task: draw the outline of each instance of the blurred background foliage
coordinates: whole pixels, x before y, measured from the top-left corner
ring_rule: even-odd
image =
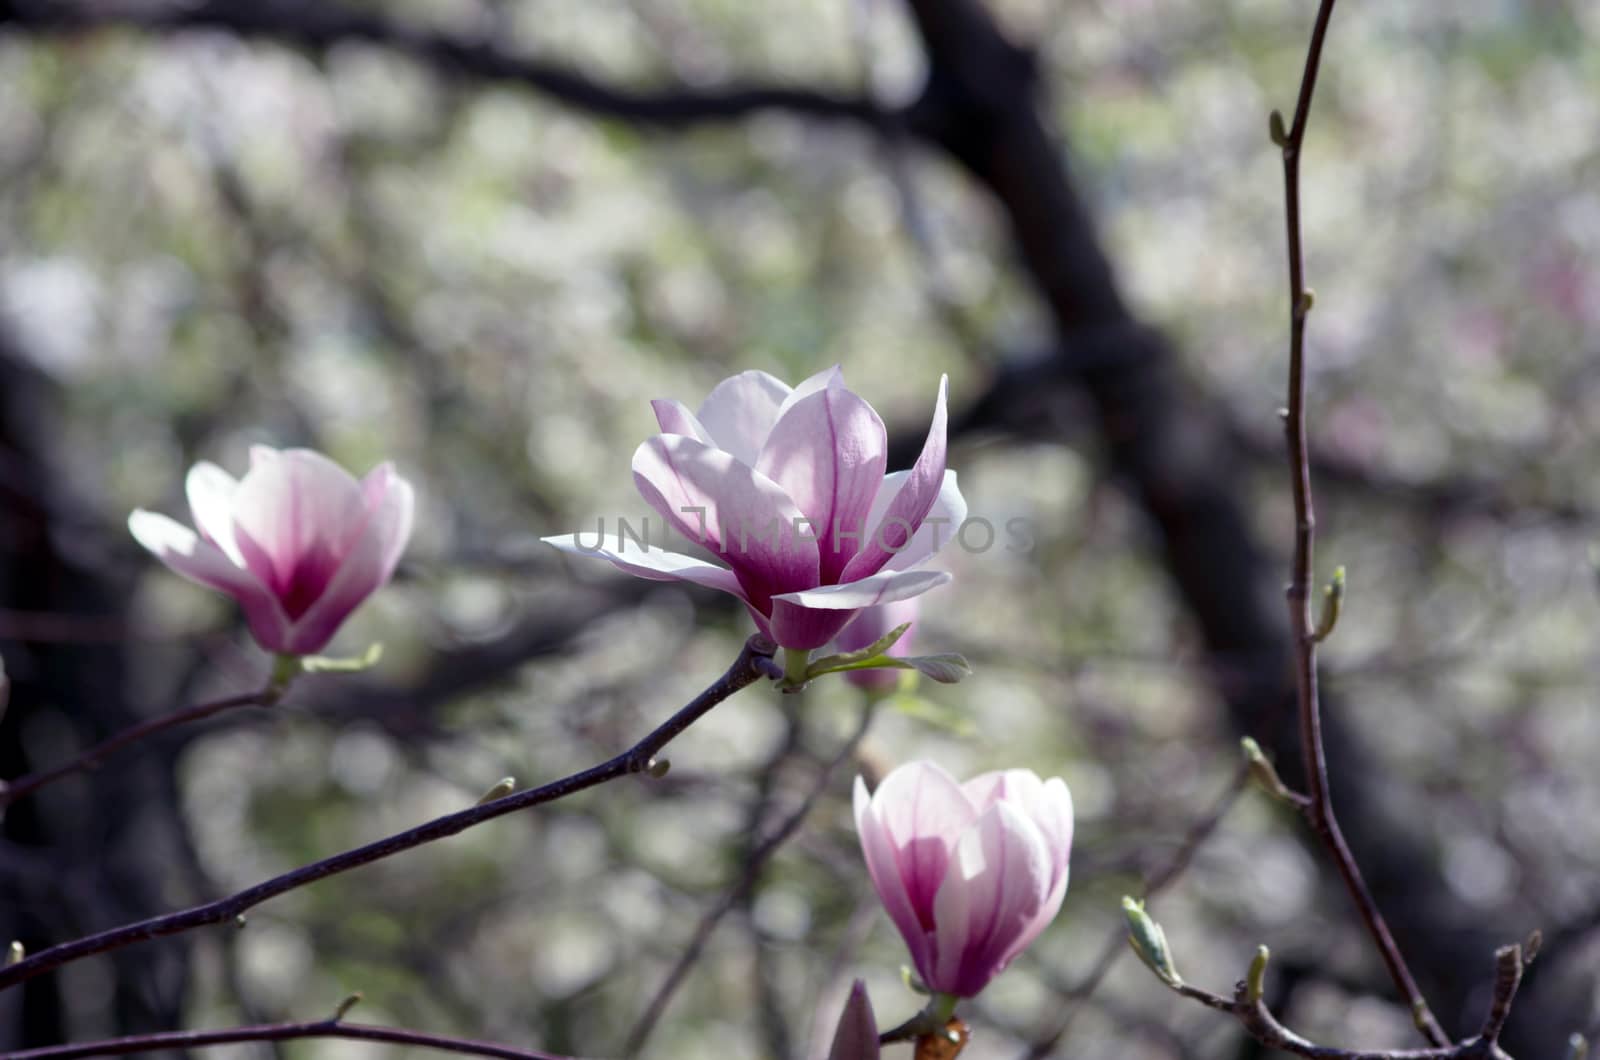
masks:
[[[995,200],[938,150],[779,110],[680,131],[593,117],[522,87],[357,41],[309,50],[216,30],[43,32],[20,4],[0,24],[0,322],[12,418],[6,438],[7,572],[0,580],[0,649],[18,690],[1,732],[9,772],[54,762],[133,717],[254,685],[266,671],[229,602],[177,580],[136,550],[121,524],[134,506],[182,512],[182,471],[201,458],[241,472],[251,443],[317,446],[358,472],[391,457],[419,489],[419,529],[398,581],[361,610],[335,647],[388,649],[373,675],[306,680],[285,705],[196,730],[12,809],[0,858],[6,930],[39,945],[214,896],[469,803],[504,774],[530,785],[615,753],[721,672],[749,628],[717,599],[565,562],[535,539],[641,511],[627,467],[659,395],[695,403],[719,377],[754,366],[794,381],[834,362],[906,437],[920,436],[942,371],[958,409],[1059,342]],[[254,911],[244,931],[206,931],[75,966],[0,1003],[0,1046],[163,1027],[316,1017],[360,989],[360,1017],[586,1055],[615,1055],[712,908],[745,876],[751,848],[821,786],[815,810],[712,931],[644,1051],[660,1057],[808,1056],[852,975],[865,975],[885,1026],[911,1014],[899,940],[871,897],[849,817],[849,779],[919,756],[961,773],[1013,765],[1067,778],[1078,808],[1073,884],[1058,924],[975,1007],[973,1059],[1020,1056],[1072,1015],[1059,1057],[1251,1056],[1226,1019],[1173,998],[1128,959],[1086,1000],[1070,996],[1118,930],[1117,898],[1160,869],[1228,790],[1237,761],[1227,666],[1176,593],[1158,532],[1107,468],[1105,427],[1074,388],[1053,386],[959,434],[951,457],[976,515],[1029,520],[1036,548],[950,554],[955,583],[927,600],[920,643],[969,655],[978,673],[917,709],[880,708],[858,757],[829,771],[866,701],[838,679],[791,701],[757,688],[726,704],[674,745],[667,779],[614,785],[307,888]],[[1563,979],[1600,957],[1600,716],[1595,709],[1595,424],[1600,408],[1600,10],[1584,0],[1348,3],[1338,13],[1305,164],[1321,557],[1350,567],[1349,606],[1326,654],[1326,684],[1366,753],[1332,763],[1337,802],[1357,790],[1413,832],[1402,874],[1501,942],[1542,926]],[[1040,102],[1137,316],[1174,340],[1181,407],[1226,441],[1196,469],[1238,489],[1267,556],[1259,570],[1222,572],[1278,617],[1290,522],[1278,433],[1286,348],[1280,174],[1265,115],[1292,102],[1311,8],[1278,0],[988,0],[1012,38],[1038,50]],[[440,32],[642,90],[757,80],[905,102],[920,93],[928,58],[906,10],[887,0],[742,5],[707,0],[454,0],[362,5],[416,32]],[[1284,1019],[1311,1038],[1349,1046],[1416,1044],[1342,892],[1296,820],[1246,791],[1155,904],[1187,978],[1226,990],[1259,942],[1273,947]],[[34,583],[39,544],[98,590],[86,598]],[[1538,1024],[1559,1039],[1597,1020],[1592,987]],[[279,1056],[378,1055],[349,1043],[303,1043]],[[1467,988],[1439,1016],[1457,1032],[1478,1018]],[[1460,974],[1488,984],[1490,954]]]

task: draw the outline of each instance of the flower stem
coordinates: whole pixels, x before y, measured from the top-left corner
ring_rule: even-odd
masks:
[[[810,650],[784,648],[784,662],[785,684],[793,688],[798,688],[805,684],[809,662]]]

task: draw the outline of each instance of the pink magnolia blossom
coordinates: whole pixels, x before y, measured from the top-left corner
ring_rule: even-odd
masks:
[[[974,997],[1047,927],[1060,908],[1068,883],[1068,862],[1073,831],[1073,810],[1069,790],[1059,777],[1044,782],[1028,769],[990,772],[959,784],[936,764],[912,761],[892,771],[871,796],[858,777],[854,795],[855,818],[869,872],[886,910],[904,938],[920,977],[933,992],[963,997]]]
[[[863,980],[856,979],[837,1026],[827,1060],[879,1060],[881,1052],[874,1013]]]
[[[207,461],[193,466],[186,479],[186,491],[197,532],[164,515],[138,509],[128,518],[135,539],[180,575],[234,597],[242,607],[254,638],[266,651],[292,656],[321,652],[350,613],[391,577],[412,530],[414,499],[412,487],[386,461],[359,481],[320,453],[303,449],[277,450],[253,447],[250,470],[239,481]]]
[[[953,536],[967,512],[953,472],[946,472],[946,381],[941,380],[931,427],[921,454],[910,471],[888,474],[885,424],[867,402],[848,389],[837,366],[791,388],[767,373],[749,370],[719,383],[694,414],[673,399],[651,402],[662,432],[639,445],[631,462],[638,491],[675,531],[720,555],[727,567],[622,536],[590,546],[573,534],[543,539],[564,551],[601,556],[626,572],[649,579],[686,581],[727,592],[743,601],[760,629],[786,648],[809,651],[828,643],[861,608],[914,597],[949,580],[948,573],[918,568]]]
[[[836,637],[833,646],[838,652],[847,653],[865,649],[903,623],[913,624],[886,653],[892,656],[905,656],[910,654],[917,633],[916,624],[922,603],[919,597],[866,608]],[[857,686],[871,690],[893,689],[898,685],[903,671],[883,668],[846,671],[844,677]]]

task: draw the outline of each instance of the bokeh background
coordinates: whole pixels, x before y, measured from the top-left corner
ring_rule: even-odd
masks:
[[[198,3],[0,2],[0,650],[13,692],[0,728],[0,776],[53,763],[138,718],[260,683],[267,669],[229,602],[170,576],[123,529],[134,506],[182,513],[182,472],[200,458],[242,472],[250,444],[314,445],[358,472],[391,457],[419,489],[419,529],[397,580],[348,623],[337,649],[387,648],[370,675],[306,680],[283,705],[184,730],[13,807],[0,825],[0,934],[33,948],[205,899],[470,803],[505,774],[531,785],[616,753],[722,671],[749,628],[722,600],[560,558],[536,539],[641,510],[627,467],[657,396],[696,402],[721,377],[754,366],[793,381],[836,362],[914,454],[941,372],[952,377],[953,462],[976,515],[1028,520],[1035,548],[949,554],[956,581],[927,600],[920,643],[967,654],[977,674],[883,702],[855,755],[847,750],[867,700],[837,679],[794,699],[749,689],[673,745],[668,778],[620,783],[304,889],[253,911],[244,930],[207,930],[82,962],[0,997],[0,1048],[145,1030],[321,1016],[359,989],[361,1018],[587,1056],[619,1056],[692,943],[698,951],[642,1048],[658,1057],[808,1057],[854,975],[865,976],[885,1026],[914,1012],[899,941],[870,893],[849,817],[850,780],[920,756],[960,773],[1016,765],[1067,778],[1079,812],[1072,886],[1056,926],[973,1006],[971,1058],[1260,1056],[1225,1017],[1171,996],[1120,947],[1118,897],[1166,882],[1153,902],[1187,978],[1226,993],[1260,942],[1273,949],[1272,1003],[1297,1031],[1344,1047],[1419,1045],[1327,862],[1295,817],[1236,781],[1238,736],[1252,733],[1295,770],[1283,612],[1290,516],[1279,429],[1287,349],[1281,176],[1266,113],[1293,104],[1312,6],[1275,0],[816,0],[780,5],[671,0]],[[1320,576],[1349,567],[1349,602],[1324,657],[1335,799],[1359,856],[1439,1016],[1455,1034],[1477,1027],[1497,945],[1545,932],[1507,1048],[1540,1057],[1595,1023],[1600,927],[1600,662],[1594,646],[1600,311],[1600,8],[1583,0],[1347,3],[1337,12],[1304,165]],[[217,1052],[216,1056],[401,1056],[345,1042]],[[769,862],[751,853],[803,807],[811,812]]]

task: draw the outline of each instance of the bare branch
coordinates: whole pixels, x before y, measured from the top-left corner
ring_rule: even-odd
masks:
[[[1287,592],[1297,687],[1302,750],[1309,800],[1303,813],[1330,852],[1365,925],[1424,1039],[1434,1046],[1448,1046],[1449,1039],[1428,1006],[1364,880],[1340,828],[1332,806],[1318,694],[1316,653],[1318,638],[1310,607],[1315,525],[1305,410],[1305,330],[1314,297],[1305,284],[1301,226],[1299,163],[1322,54],[1335,0],[1320,1],[1307,53],[1293,119],[1286,131],[1280,113],[1272,112],[1271,135],[1281,149],[1284,170],[1290,317],[1289,393],[1284,417],[1295,514],[1294,554]]]
[[[240,694],[178,710],[134,725],[55,767],[19,777],[11,781],[0,781],[0,811],[13,802],[49,784],[77,772],[93,769],[115,751],[168,729],[207,718],[232,709],[251,706],[270,706],[280,697],[281,689],[269,687],[255,692]]]
[[[885,128],[895,125],[899,117],[862,96],[838,95],[810,88],[746,83],[703,89],[679,84],[650,90],[603,83],[563,65],[508,53],[492,43],[461,39],[410,27],[375,10],[355,10],[336,4],[315,4],[282,0],[201,0],[195,3],[94,2],[62,3],[51,0],[19,0],[0,8],[0,21],[40,32],[63,33],[113,26],[156,32],[190,29],[212,29],[275,40],[316,51],[354,41],[393,49],[447,73],[459,73],[486,80],[518,83],[591,115],[669,130],[740,119],[760,112],[787,112],[817,119],[839,120]]]
[[[0,990],[10,987],[72,961],[147,940],[233,920],[249,909],[279,895],[317,881],[460,832],[477,825],[523,809],[552,802],[606,782],[650,769],[658,752],[717,704],[761,678],[778,672],[772,659],[776,647],[758,634],[749,639],[737,659],[723,676],[635,745],[603,763],[545,785],[440,817],[417,827],[285,873],[227,897],[177,912],[155,917],[51,947],[0,970]]]
[[[8,1054],[7,1060],[73,1060],[84,1057],[137,1054],[172,1049],[193,1049],[243,1042],[271,1042],[326,1038],[383,1042],[461,1055],[500,1058],[504,1060],[574,1060],[560,1055],[404,1029],[343,1022],[336,1017],[314,1022],[254,1025],[213,1031],[173,1031],[46,1047]]]

